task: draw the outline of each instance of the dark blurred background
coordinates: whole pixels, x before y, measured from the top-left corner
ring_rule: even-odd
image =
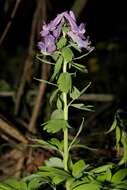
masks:
[[[113,157],[115,153],[113,147],[114,140],[113,136],[104,134],[112,124],[116,111],[120,110],[122,118],[126,119],[127,109],[127,87],[126,83],[127,79],[127,55],[126,51],[127,47],[127,24],[126,20],[127,16],[125,1],[105,0],[47,0],[0,0],[0,144],[0,173],[1,179],[8,177],[8,171],[13,175],[21,176],[23,172],[30,173],[37,168],[38,165],[43,163],[46,158],[50,156],[50,154],[41,149],[32,151],[24,149],[20,150],[16,148],[23,144],[28,144],[33,135],[46,139],[49,137],[48,134],[42,131],[41,123],[47,120],[51,112],[49,104],[49,99],[51,91],[45,84],[41,84],[34,80],[33,77],[48,79],[50,75],[50,68],[36,60],[37,44],[39,40],[39,34],[43,21],[47,22],[55,17],[59,13],[72,9],[76,15],[78,23],[86,22],[86,31],[91,41],[91,43],[95,48],[93,52],[86,58],[81,61],[86,64],[89,74],[79,74],[77,80],[77,84],[82,87],[89,81],[93,82],[85,95],[81,97],[81,101],[86,101],[86,103],[94,105],[95,112],[90,113],[75,111],[71,110],[70,121],[74,126],[74,130],[80,124],[83,116],[86,118],[85,127],[80,138],[83,143],[94,148],[98,148],[99,151],[91,158],[91,154],[89,150],[83,150],[80,152],[74,152],[75,157],[83,157],[89,161],[87,162],[99,160],[101,161],[114,159]],[[71,135],[75,134],[73,129]],[[38,154],[41,159],[38,160]],[[10,159],[10,162],[5,162]]]

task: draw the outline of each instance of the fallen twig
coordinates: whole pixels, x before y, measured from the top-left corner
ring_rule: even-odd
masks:
[[[16,13],[18,8],[21,1],[22,0],[17,0],[15,4],[14,8],[11,14],[10,19],[6,26],[4,31],[0,39],[0,46],[2,44],[9,30],[12,23],[12,21]]]
[[[26,59],[25,64],[24,70],[20,81],[20,85],[16,94],[16,100],[15,107],[15,111],[14,111],[16,115],[18,114],[20,106],[21,99],[24,92],[24,88],[26,84],[26,82],[28,78],[30,69],[31,69],[32,63],[33,47],[35,35],[36,29],[37,20],[36,18],[38,14],[38,8],[37,6],[33,17],[33,18],[31,30],[30,40],[28,50],[28,54]]]
[[[0,117],[0,128],[3,132],[7,134],[13,138],[23,143],[27,144],[28,141],[27,140],[18,130],[6,122],[2,119]]]

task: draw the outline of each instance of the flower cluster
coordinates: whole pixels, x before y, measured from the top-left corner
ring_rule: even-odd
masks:
[[[90,43],[86,37],[84,35],[85,31],[85,27],[84,23],[82,23],[78,26],[76,22],[76,19],[74,14],[71,10],[69,13],[67,11],[60,14],[58,14],[56,18],[49,23],[43,25],[42,30],[40,33],[41,37],[41,41],[38,43],[38,47],[42,53],[51,53],[55,51],[57,49],[56,44],[56,43],[60,36],[63,32],[62,27],[66,25],[68,29],[66,33],[63,34],[66,35],[75,43],[76,43],[79,48],[84,48],[88,50],[90,49]]]

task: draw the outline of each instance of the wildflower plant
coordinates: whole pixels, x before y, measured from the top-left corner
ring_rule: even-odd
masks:
[[[52,157],[45,162],[45,166],[39,167],[39,171],[21,180],[12,179],[4,184],[0,182],[0,190],[34,190],[39,188],[46,189],[47,185],[54,190],[63,188],[67,190],[107,190],[111,189],[114,190],[127,189],[127,169],[118,169],[112,162],[98,167],[93,167],[88,164],[86,164],[84,160],[80,160],[74,163],[73,159],[71,155],[71,151],[76,145],[80,146],[79,142],[77,139],[83,128],[84,117],[75,136],[70,142],[69,137],[69,131],[71,127],[69,123],[69,111],[70,107],[91,112],[92,106],[74,102],[89,88],[90,84],[89,82],[81,91],[72,83],[76,77],[77,70],[84,72],[86,69],[85,65],[78,63],[78,61],[90,53],[93,49],[88,38],[86,36],[84,23],[77,25],[74,13],[71,11],[69,12],[64,12],[60,14],[53,20],[49,23],[42,26],[42,31],[40,32],[41,40],[38,44],[38,47],[41,53],[37,57],[45,64],[51,64],[53,67],[53,72],[50,80],[46,81],[41,79],[36,79],[53,86],[54,90],[50,98],[50,103],[55,102],[55,109],[52,113],[49,121],[43,124],[42,125],[44,130],[51,134],[62,132],[63,134],[63,141],[56,138],[52,138],[47,141],[40,139],[35,139],[35,142],[48,150],[53,150],[56,156]],[[116,120],[115,123],[108,132],[110,132],[116,128]],[[120,141],[117,136],[117,149],[119,146]],[[75,58],[75,52],[78,52],[79,56]],[[126,136],[124,130],[124,138]],[[72,67],[74,72],[72,74]],[[52,62],[48,61],[52,59]]]
[[[75,138],[69,143],[68,132],[71,127],[68,121],[68,111],[71,106],[79,109],[86,110],[90,111],[91,107],[88,105],[74,103],[74,101],[80,97],[86,90],[90,85],[90,83],[86,86],[80,92],[77,87],[73,85],[73,78],[75,77],[73,73],[69,72],[72,67],[81,71],[85,71],[85,66],[77,63],[77,60],[82,58],[82,56],[75,58],[73,51],[75,48],[80,54],[84,50],[88,53],[93,49],[90,45],[89,39],[85,36],[85,26],[82,22],[78,27],[74,13],[72,11],[68,12],[64,12],[60,14],[52,21],[48,24],[44,24],[41,33],[40,31],[41,36],[41,40],[38,44],[38,47],[43,55],[50,56],[54,59],[55,57],[56,62],[54,65],[54,71],[51,77],[51,82],[46,81],[42,80],[42,81],[50,84],[56,87],[55,91],[50,99],[52,99],[57,96],[56,104],[56,108],[51,115],[51,119],[44,124],[44,130],[50,133],[57,133],[63,130],[63,141],[61,142],[57,139],[52,139],[48,142],[40,141],[44,146],[51,147],[60,153],[64,161],[58,158],[54,158],[50,159],[47,163],[52,165],[52,161],[57,167],[57,163],[61,164],[59,166],[64,168],[64,172],[67,172],[70,170],[69,165],[70,157],[69,153],[71,149],[75,143],[83,125],[83,121]],[[63,181],[70,177],[66,174],[63,178],[55,176],[54,180],[59,181]],[[78,163],[85,167],[84,163],[85,162],[81,161]],[[66,185],[67,189],[69,189],[68,182]]]

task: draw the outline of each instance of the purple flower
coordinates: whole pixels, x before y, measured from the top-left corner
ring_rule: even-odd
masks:
[[[50,29],[51,31],[58,26],[62,19],[65,13],[65,12],[62,13],[57,15],[57,16],[54,20],[50,22]]]
[[[42,41],[38,43],[38,47],[41,51],[43,53],[47,53],[45,52],[51,53],[55,51],[56,49],[55,41],[55,37],[54,36],[49,34],[50,35],[45,36],[43,41]]]
[[[76,42],[79,48],[84,48],[88,50],[90,49],[90,43],[87,38],[86,40],[85,38],[85,40],[80,37],[80,36],[76,34],[71,31],[68,32],[68,36],[70,36],[74,42]]]
[[[40,33],[41,37],[43,37],[49,34],[49,26],[45,24],[44,24],[42,28],[42,31]]]
[[[55,37],[52,35],[47,35],[44,40],[46,45],[46,49],[49,53],[55,51],[56,49],[55,41]]]
[[[64,11],[63,13],[57,15],[57,17],[52,21],[48,24],[44,24],[42,28],[42,31],[40,33],[42,37],[47,35],[51,32],[52,32],[56,31],[56,34],[58,30],[58,33],[62,32],[59,30],[62,29],[61,24],[60,23],[64,15]]]
[[[74,14],[71,10],[69,13],[67,11],[57,15],[57,17],[48,24],[44,24],[40,33],[41,37],[42,37],[41,42],[38,43],[38,46],[42,53],[44,52],[51,53],[55,51],[56,49],[56,42],[60,36],[62,32],[62,26],[65,24],[68,28],[68,32],[63,35],[65,35],[67,34],[69,38],[70,38],[80,47],[78,48],[83,48],[90,49],[90,44],[88,40],[84,35],[85,33],[85,27],[84,23],[82,23],[78,26],[76,22],[76,19]]]
[[[74,32],[78,32],[78,27],[75,20],[74,19],[71,15],[72,15],[72,11],[70,15],[70,12],[69,15],[66,11],[64,14],[64,16],[67,20],[68,21],[72,31]]]
[[[68,21],[70,25],[71,29],[68,33],[67,33],[70,38],[76,43],[77,43],[78,47],[80,48],[84,48],[88,50],[90,50],[90,43],[86,37],[84,36],[85,30],[85,25],[86,24],[82,23],[78,26],[77,27],[76,21],[74,15],[72,11],[71,10],[69,14],[67,13],[64,14],[65,17]]]
[[[73,11],[71,11],[69,12],[71,17],[72,17],[75,22],[76,20],[75,16],[73,12]]]
[[[42,53],[45,52],[46,52],[46,48],[45,44],[41,41],[37,43],[39,44],[37,45],[40,50]]]
[[[61,22],[57,27],[57,28],[53,30],[53,35],[56,39],[56,41],[59,37],[61,33],[62,27]]]
[[[78,28],[78,34],[81,38],[85,39],[84,32],[85,34],[85,24],[83,23],[81,23]]]

